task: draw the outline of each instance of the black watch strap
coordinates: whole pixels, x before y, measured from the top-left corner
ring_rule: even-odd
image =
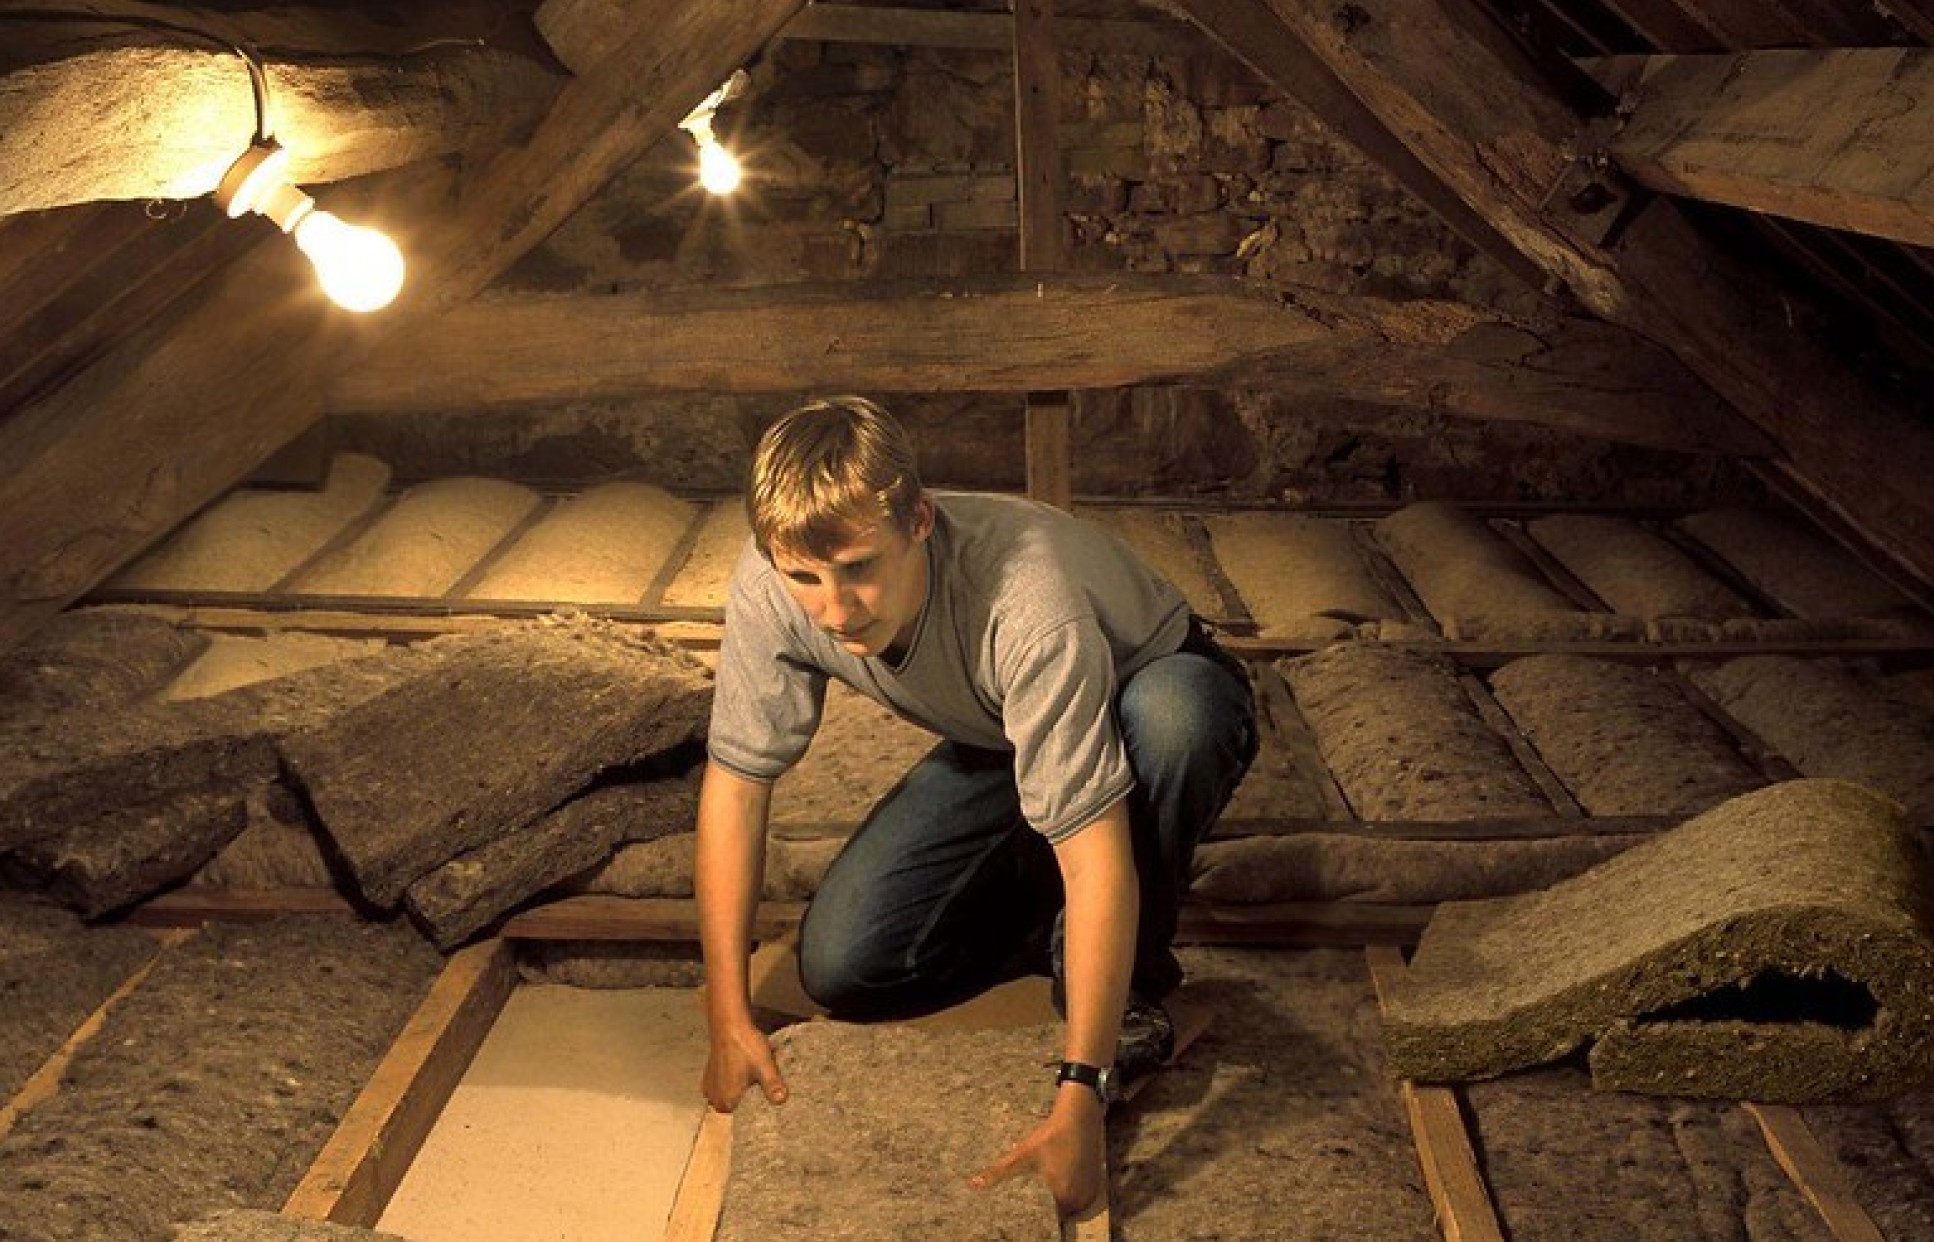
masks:
[[[1112,1067],[1101,1067],[1079,1061],[1061,1061],[1056,1076],[1057,1084],[1071,1082],[1087,1087],[1095,1091],[1103,1104],[1113,1104],[1119,1096],[1115,1073]]]

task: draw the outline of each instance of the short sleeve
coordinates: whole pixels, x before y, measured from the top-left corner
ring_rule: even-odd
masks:
[[[819,725],[828,675],[792,650],[791,631],[779,609],[785,601],[773,599],[769,567],[749,543],[735,568],[728,597],[708,739],[708,757],[738,775],[765,783],[774,780],[801,759]]]
[[[1083,616],[1051,628],[1003,661],[1003,729],[1015,749],[1016,777],[1023,814],[1051,843],[1061,841],[1094,819],[1133,788],[1134,780],[1120,737],[1114,709],[1116,679],[1111,649],[1096,620]]]

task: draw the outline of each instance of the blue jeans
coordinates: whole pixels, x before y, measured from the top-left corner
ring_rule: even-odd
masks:
[[[832,864],[803,920],[799,955],[806,993],[836,1017],[866,1021],[918,1016],[955,1004],[1007,979],[1050,969],[1050,945],[1064,898],[1053,848],[1021,816],[1012,755],[943,741],[880,801]],[[1127,798],[1140,891],[1140,917],[1131,987],[1138,997],[1160,1001],[1181,982],[1182,971],[1171,949],[1194,849],[1228,801],[1257,751],[1254,703],[1239,664],[1198,638],[1182,651],[1153,661],[1130,678],[1116,697],[1117,720],[1137,785]]]

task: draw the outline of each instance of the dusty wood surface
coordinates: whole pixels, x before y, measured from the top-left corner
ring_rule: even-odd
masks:
[[[499,1013],[516,979],[508,943],[494,939],[471,946],[451,958],[324,1147],[282,1206],[283,1215],[373,1227]]]
[[[1934,243],[1934,148],[1926,139],[1934,129],[1934,54],[1925,49],[1892,47],[1762,51],[1706,56],[1652,56],[1633,64],[1587,61],[1588,71],[1614,73],[1636,104],[1606,147],[1621,171],[1641,184],[1668,193],[1921,245]]]
[[[1530,333],[1481,308],[1441,302],[1397,302],[1299,289],[1291,299],[1242,289],[1212,277],[1023,275],[941,283],[911,281],[623,296],[500,295],[444,316],[435,335],[396,340],[331,386],[329,406],[344,414],[479,409],[510,403],[599,399],[665,391],[780,392],[818,389],[1032,392],[1164,382],[1257,384],[1546,425],[1653,447],[1760,454],[1766,446],[1652,348],[1617,329],[1576,319]]]
[[[192,199],[212,192],[230,163],[248,147],[257,125],[249,72],[241,56],[169,33],[95,26],[81,39],[70,25],[57,59],[13,68],[0,82],[0,215],[101,200]],[[486,46],[448,46],[394,59],[366,56],[354,61],[280,55],[264,58],[272,107],[271,132],[288,136],[290,180],[296,184],[337,181],[451,153],[480,150],[513,138],[541,114],[562,79],[535,59]]]

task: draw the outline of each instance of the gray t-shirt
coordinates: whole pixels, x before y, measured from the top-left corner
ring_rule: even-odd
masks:
[[[780,575],[749,540],[732,574],[708,745],[712,760],[745,778],[769,783],[800,759],[818,726],[828,676],[837,678],[909,720],[959,744],[1014,752],[1021,808],[1028,821],[1051,841],[1059,841],[1089,822],[1134,786],[1112,709],[1118,685],[1153,659],[1177,651],[1188,630],[1188,607],[1182,593],[1143,564],[1114,534],[1049,506],[1010,496],[935,492],[936,525],[929,543],[929,592],[908,649],[897,666],[848,653],[813,625],[788,594]]]

